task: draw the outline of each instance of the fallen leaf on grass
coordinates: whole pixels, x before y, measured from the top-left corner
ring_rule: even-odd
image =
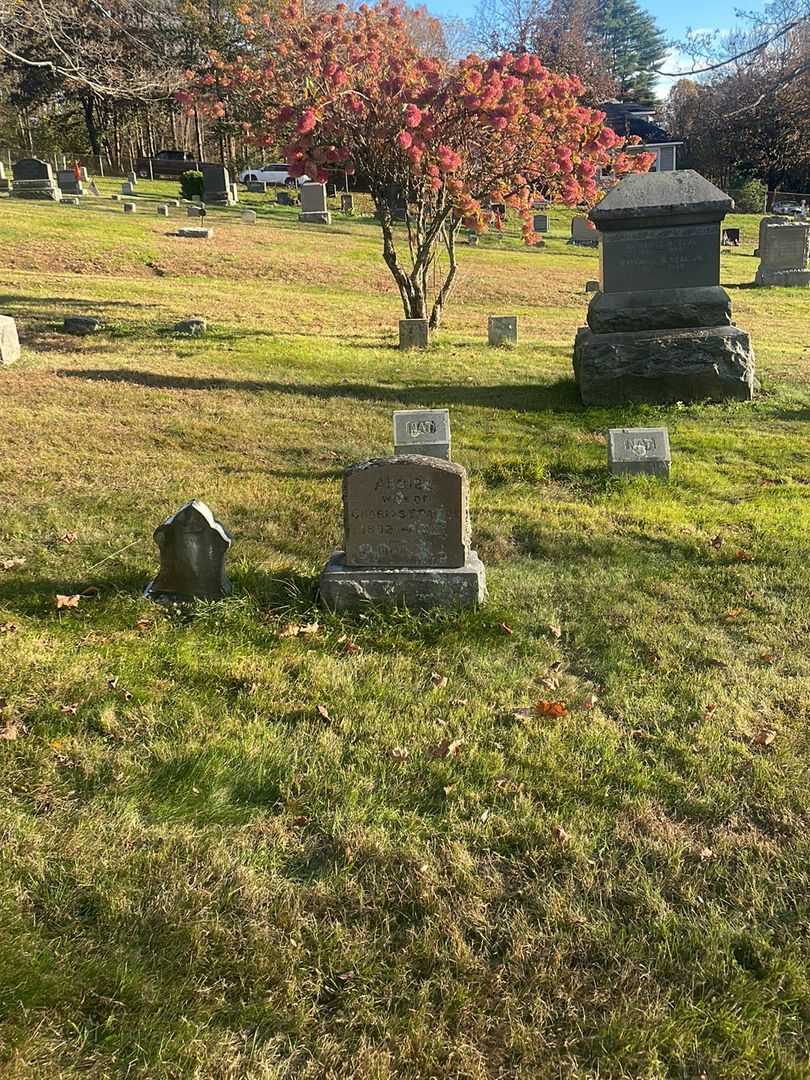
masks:
[[[443,739],[435,746],[429,750],[429,757],[436,759],[445,759],[449,757],[457,756],[463,744],[464,740],[460,739],[452,740]]]
[[[503,622],[499,626],[499,628],[504,634],[509,635],[513,635],[513,629],[507,623]]]
[[[320,629],[320,625],[316,620],[315,622],[303,624],[300,628],[300,633],[306,635],[314,635],[318,633]]]
[[[725,616],[726,620],[733,621],[739,618],[742,613],[742,609],[730,609],[726,611]]]
[[[754,558],[753,555],[741,548],[738,548],[735,553],[734,557],[737,562],[752,562]]]
[[[568,711],[567,707],[563,702],[555,701],[541,700],[536,703],[534,707],[535,713],[542,716],[559,717],[567,715]]]
[[[570,839],[570,835],[561,825],[555,825],[552,830],[554,836],[560,844],[566,844]]]
[[[407,748],[401,747],[393,747],[389,754],[394,761],[405,761],[410,757],[410,753]]]
[[[74,543],[77,538],[77,534],[72,531],[68,531],[58,537],[58,542],[69,544]]]
[[[431,674],[431,683],[435,689],[444,689],[448,684],[448,678],[435,671]]]
[[[698,856],[701,862],[705,862],[710,861],[715,858],[715,853],[709,847],[704,847],[699,851]]]
[[[65,608],[78,608],[81,598],[80,594],[67,595],[57,594],[55,597],[55,605],[57,610]]]
[[[0,634],[15,634],[18,630],[18,625],[12,622],[6,622],[0,626]]]
[[[554,638],[558,640],[561,638],[562,632],[562,628],[558,625],[553,624],[548,627],[549,631]]]
[[[333,721],[326,707],[319,703],[316,707],[318,714],[325,720],[331,723]]]
[[[774,743],[776,735],[772,729],[762,728],[753,735],[750,743],[754,746],[763,748],[770,746]]]
[[[17,568],[25,564],[25,558],[21,557],[10,557],[0,561],[0,570],[7,571]]]
[[[718,535],[710,541],[711,546],[719,550],[723,545],[724,541],[722,536]]]
[[[12,721],[7,721],[4,727],[0,732],[0,740],[5,741],[11,741],[17,739],[20,732],[18,726]]]
[[[559,679],[552,676],[545,676],[540,681],[542,686],[551,691],[553,691],[559,688]]]
[[[299,635],[301,631],[301,627],[296,624],[287,624],[278,632],[277,636],[280,638],[286,638],[295,637]]]
[[[72,704],[64,704],[60,706],[61,712],[65,714],[74,715],[77,713],[79,707],[79,703],[74,703]]]
[[[709,704],[705,709],[702,718],[704,722],[711,720],[713,716],[717,709],[717,704]]]
[[[349,655],[356,655],[362,652],[362,647],[352,640],[345,641],[344,648],[345,653]]]
[[[142,617],[136,621],[135,628],[142,633],[153,628],[154,624],[150,618],[146,617]]]
[[[769,665],[774,663],[775,657],[773,653],[768,651],[765,651],[760,654],[760,660]]]

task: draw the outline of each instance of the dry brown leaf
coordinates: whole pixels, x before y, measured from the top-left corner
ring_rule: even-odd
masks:
[[[540,680],[542,686],[549,690],[553,691],[559,688],[559,679],[552,676],[547,676]]]
[[[11,557],[0,560],[0,570],[7,571],[20,567],[25,564],[25,558],[21,557]]]
[[[65,532],[65,533],[58,537],[58,541],[66,544],[70,544],[74,543],[77,538],[77,533],[70,531]]]
[[[442,739],[437,745],[429,750],[429,756],[435,759],[442,759],[457,756],[463,744],[464,740],[460,739],[452,740]]]
[[[289,623],[284,626],[280,631],[279,629],[277,636],[280,638],[286,638],[297,637],[301,632],[301,625]]]
[[[60,706],[61,712],[65,714],[74,715],[77,713],[79,707],[79,703],[74,703],[72,704],[64,704]]]
[[[738,548],[735,553],[734,557],[736,561],[741,562],[753,562],[754,556],[743,549],[742,548]]]
[[[152,628],[154,624],[150,618],[146,617],[142,617],[136,621],[135,628],[140,631],[144,632]]]
[[[362,647],[352,640],[346,640],[344,647],[344,651],[349,655],[355,655],[362,652]]]
[[[722,535],[716,535],[710,542],[711,546],[717,549],[721,548],[724,542]]]
[[[69,595],[57,594],[55,597],[55,605],[57,610],[65,608],[78,608],[81,598],[80,594]]]
[[[560,639],[562,634],[562,630],[561,626],[553,624],[549,626],[549,631],[554,638],[558,640]]]
[[[565,844],[571,839],[570,835],[561,825],[555,825],[552,830],[555,837],[560,844]]]
[[[775,657],[773,653],[769,651],[765,651],[760,654],[760,660],[769,665],[774,663]]]
[[[15,722],[9,720],[5,724],[4,728],[0,731],[0,740],[5,741],[11,741],[17,739],[20,732],[20,730]]]
[[[542,716],[559,717],[567,715],[568,710],[563,702],[556,701],[540,700],[534,705],[535,713]]]
[[[306,635],[314,635],[318,633],[320,629],[320,625],[317,621],[315,622],[305,624],[300,627],[300,633]]]
[[[598,698],[596,694],[592,692],[588,694],[585,698],[583,702],[583,708],[587,709],[591,709],[595,707],[598,702]]]
[[[18,625],[12,622],[7,622],[0,625],[0,634],[15,634],[18,630]]]
[[[503,622],[498,626],[502,632],[507,635],[513,635],[513,629],[507,623]]]
[[[316,707],[318,714],[325,720],[331,723],[333,721],[326,707],[319,703]]]
[[[703,721],[706,722],[712,719],[713,716],[717,709],[717,704],[709,704],[705,709],[703,715]]]
[[[751,740],[752,745],[759,747],[766,747],[770,746],[774,743],[776,735],[772,729],[766,728],[761,728],[753,736]]]
[[[431,673],[431,683],[435,689],[444,689],[448,684],[448,678],[435,671]]]
[[[607,436],[600,432],[596,432],[593,436],[595,442],[600,445],[607,445]]]
[[[705,862],[710,861],[715,858],[715,854],[712,849],[707,847],[703,847],[698,854],[700,861]]]
[[[403,747],[394,747],[390,752],[391,758],[396,761],[405,761],[410,757],[410,753],[408,749]]]
[[[742,609],[735,609],[728,609],[725,614],[725,618],[729,621],[733,621],[737,619],[742,613]]]

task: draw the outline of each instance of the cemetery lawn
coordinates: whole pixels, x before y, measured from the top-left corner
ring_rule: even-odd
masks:
[[[585,281],[598,275],[595,253],[565,246],[568,215],[556,213],[546,249],[527,253],[514,236],[461,251],[462,276],[444,328],[426,355],[393,349],[400,310],[370,221],[336,216],[332,227],[298,227],[295,213],[246,199],[261,215],[256,227],[240,226],[237,212],[212,211],[209,243],[167,235],[186,218],[157,219],[153,203],[175,185],[149,184],[134,217],[106,199],[79,209],[6,200],[0,203],[0,311],[18,319],[24,357],[0,373],[3,429],[0,540],[0,1070],[2,1080],[351,1078],[661,1078],[739,1080],[810,1077],[810,653],[810,326],[807,291],[752,288],[757,218],[739,217],[745,245],[722,256],[736,320],[753,338],[763,390],[754,404],[582,409],[571,376],[571,344],[586,312]],[[358,460],[391,452],[391,410],[408,406],[450,407],[454,458],[470,470],[473,535],[488,572],[489,605],[469,614],[329,616],[315,606],[317,574],[341,538],[341,469]],[[233,600],[172,617],[140,597],[157,564],[151,530],[191,497],[204,499],[232,533]],[[671,484],[606,476],[606,427],[667,424],[674,450]],[[506,351],[486,348],[487,314],[519,314],[522,344]],[[105,329],[90,339],[61,334],[64,315],[100,314]],[[208,318],[208,336],[184,340],[171,327],[190,314]]]

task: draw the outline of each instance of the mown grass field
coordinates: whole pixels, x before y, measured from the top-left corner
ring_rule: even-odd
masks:
[[[3,436],[0,499],[0,1071],[1,1080],[255,1080],[343,1078],[739,1080],[810,1077],[810,791],[810,499],[810,292],[752,288],[757,219],[740,217],[745,246],[723,255],[723,281],[755,346],[763,389],[754,404],[582,409],[571,376],[571,346],[586,309],[585,280],[596,276],[595,253],[565,246],[568,216],[557,212],[546,248],[527,253],[514,236],[462,251],[462,277],[445,326],[428,354],[401,354],[393,347],[400,310],[370,221],[336,216],[331,228],[297,226],[295,214],[247,197],[262,219],[249,228],[232,212],[212,211],[213,241],[180,241],[153,205],[173,184],[140,184],[147,195],[133,218],[107,199],[78,208],[0,201],[0,311],[18,319],[24,358],[0,373]],[[469,614],[326,616],[315,607],[317,573],[340,538],[340,478],[344,465],[391,450],[391,410],[417,405],[451,408],[455,458],[469,468],[474,539],[488,570],[489,605]],[[235,536],[230,566],[235,598],[173,618],[140,597],[157,564],[151,530],[190,497],[204,498]],[[662,423],[670,427],[673,481],[613,482],[606,474],[606,427]],[[522,343],[511,351],[486,348],[486,315],[519,314]],[[84,340],[60,332],[64,315],[100,314],[105,330]],[[208,336],[192,341],[172,334],[174,321],[193,314],[209,319]],[[84,594],[77,608],[56,609],[55,595]],[[541,702],[564,703],[565,715],[543,716]]]

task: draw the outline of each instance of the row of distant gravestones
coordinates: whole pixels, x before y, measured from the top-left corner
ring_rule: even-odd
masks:
[[[320,576],[320,597],[325,606],[334,610],[353,610],[367,605],[406,606],[413,611],[434,608],[456,609],[481,604],[487,596],[484,566],[471,546],[467,470],[450,460],[450,423],[448,410],[410,410],[394,412],[394,457],[366,460],[345,470],[343,482],[344,546],[332,555]],[[154,536],[160,551],[160,572],[146,589],[145,596],[165,605],[181,605],[197,600],[220,600],[231,593],[224,560],[233,539],[204,502],[195,500],[186,504],[157,529]],[[611,429],[608,434],[608,464],[612,475],[650,475],[668,479],[671,461],[667,429]]]

